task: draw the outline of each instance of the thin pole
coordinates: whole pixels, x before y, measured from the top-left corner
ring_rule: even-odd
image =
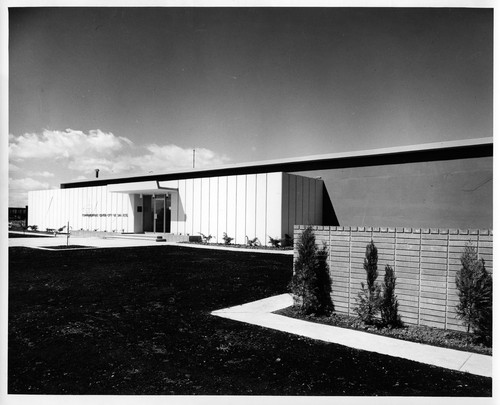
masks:
[[[193,168],[195,168],[195,149],[193,149]]]

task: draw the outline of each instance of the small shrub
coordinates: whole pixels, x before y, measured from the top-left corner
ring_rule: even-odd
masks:
[[[228,236],[226,232],[224,232],[222,237],[225,245],[229,245],[234,238]]]
[[[316,246],[315,237],[311,227],[308,227],[302,234],[298,244],[298,256],[294,263],[294,273],[290,285],[290,289],[300,307],[300,311],[305,314],[317,314],[315,315],[329,314],[335,309],[330,295],[332,290],[329,268],[327,261],[328,256],[328,252],[325,246],[321,249]]]
[[[361,289],[356,300],[357,304],[355,311],[360,319],[367,324],[372,324],[376,315],[378,314],[381,300],[381,289],[376,280],[378,276],[377,266],[378,258],[378,252],[372,240],[366,248],[364,263],[364,267],[367,277],[366,287],[362,281],[361,285]]]
[[[31,231],[36,231],[38,230],[38,226],[36,225],[29,225],[28,228],[29,229],[33,230]]]
[[[292,247],[293,245],[293,238],[289,237],[291,236],[287,234],[285,234],[285,237],[280,240],[281,246],[284,247]]]
[[[206,244],[208,244],[213,237],[214,236],[210,235],[207,236],[200,232],[198,233],[200,234],[202,238],[202,242]]]
[[[280,247],[281,240],[279,239],[271,238],[273,237],[269,236],[269,242],[272,246],[278,248],[276,247]]]
[[[492,277],[485,268],[484,259],[479,259],[475,248],[469,243],[465,248],[461,258],[462,268],[456,273],[456,286],[458,291],[459,303],[457,304],[456,311],[458,318],[462,320],[469,333],[472,327],[473,332],[482,340],[491,345],[492,333]]]
[[[401,318],[398,314],[398,309],[399,305],[395,293],[396,279],[393,268],[387,264],[385,268],[384,285],[384,289],[381,301],[380,308],[382,323],[387,326],[394,327],[398,327],[402,326]]]
[[[246,237],[247,245],[250,246],[260,246],[260,242],[258,238],[256,237],[252,239],[249,239],[247,235]]]

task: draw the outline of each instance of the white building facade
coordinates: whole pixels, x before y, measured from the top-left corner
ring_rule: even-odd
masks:
[[[247,239],[258,238],[262,244],[267,244],[270,237],[278,239],[293,234],[293,225],[303,223],[322,225],[323,180],[279,172],[266,173],[190,178],[162,181],[154,180],[118,183],[96,186],[74,183],[68,188],[30,192],[28,196],[28,225],[37,225],[40,230],[61,228],[69,223],[70,230],[100,231],[123,233],[137,233],[150,232],[160,234],[191,235],[198,236],[202,234],[212,236],[211,242],[222,243],[224,232],[237,244],[245,244]]]

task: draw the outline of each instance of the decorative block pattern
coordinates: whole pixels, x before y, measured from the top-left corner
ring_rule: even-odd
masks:
[[[493,273],[493,231],[489,229],[438,229],[390,228],[326,226],[313,226],[318,247],[326,244],[329,250],[329,263],[332,282],[332,299],[338,313],[353,315],[357,296],[362,282],[366,282],[366,274],[363,267],[366,246],[372,239],[378,250],[378,282],[382,284],[386,264],[392,266],[397,277],[396,292],[399,303],[399,312],[403,321],[408,324],[424,325],[455,330],[465,330],[460,320],[456,318],[455,307],[459,301],[455,284],[455,276],[461,265],[460,258],[468,241],[476,247],[479,257],[484,259],[486,268],[489,272]],[[294,228],[294,246],[306,226],[297,224]],[[297,253],[296,249],[293,255],[296,259]]]

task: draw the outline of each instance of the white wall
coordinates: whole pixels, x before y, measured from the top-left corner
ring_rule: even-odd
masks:
[[[160,187],[172,189],[171,210],[171,232],[175,234],[192,235],[204,234],[213,236],[212,242],[222,243],[223,232],[234,239],[233,243],[246,244],[246,235],[250,239],[257,237],[262,244],[268,244],[269,237],[280,238],[287,234],[292,235],[294,224],[321,224],[322,181],[284,173],[253,174],[179,180],[159,182]],[[112,192],[120,189],[120,185],[114,185],[108,189],[106,186],[37,191],[29,193],[29,225],[38,225],[39,229],[60,228],[69,221],[72,229],[95,230],[113,232],[142,232],[142,213],[137,213],[137,206],[142,205],[142,201],[136,193],[130,195],[125,192]],[[146,194],[154,193],[150,188]],[[128,190],[124,184],[123,190]]]
[[[172,201],[172,233],[188,234],[197,236],[201,233],[214,236],[211,242],[223,243],[223,233],[226,232],[228,236],[235,239],[231,243],[246,244],[246,236],[251,239],[258,237],[262,244],[267,244],[269,237],[281,237],[281,213],[282,183],[283,173],[274,173],[225,176],[197,179],[186,179],[173,181],[159,182],[161,187],[177,188],[179,191]]]
[[[28,193],[28,225],[37,225],[40,230],[61,228],[69,222],[72,230],[95,230],[113,232],[134,232],[134,212],[136,208],[133,196],[121,193],[109,193],[105,185],[96,187],[88,187],[65,189],[34,191]]]

